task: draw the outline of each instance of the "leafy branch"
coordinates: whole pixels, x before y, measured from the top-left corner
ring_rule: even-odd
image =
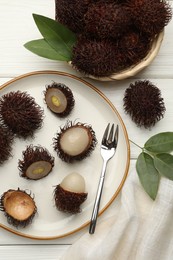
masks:
[[[139,147],[142,151],[138,157],[136,164],[136,168],[139,179],[144,189],[150,197],[154,200],[156,198],[158,190],[161,177],[163,176],[171,180],[173,180],[173,155],[170,154],[173,150],[173,132],[164,132],[155,135],[148,139],[148,140],[144,145],[144,147],[141,147],[132,141],[131,142]]]

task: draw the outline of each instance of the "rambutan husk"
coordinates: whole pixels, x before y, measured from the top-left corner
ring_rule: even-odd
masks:
[[[81,211],[80,206],[87,198],[87,193],[77,193],[65,190],[59,185],[57,185],[54,191],[54,193],[55,205],[58,210],[63,212],[68,213],[74,214],[82,212]]]
[[[33,197],[25,191],[18,188],[17,190],[10,189],[2,194],[1,198],[0,199],[0,209],[2,212],[3,210],[9,224],[12,225],[17,228],[24,228],[30,224],[31,224],[34,217],[37,211],[37,208]]]

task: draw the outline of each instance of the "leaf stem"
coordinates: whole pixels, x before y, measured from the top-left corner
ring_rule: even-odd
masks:
[[[129,141],[135,145],[142,150],[143,150],[143,148],[131,140],[129,138]]]

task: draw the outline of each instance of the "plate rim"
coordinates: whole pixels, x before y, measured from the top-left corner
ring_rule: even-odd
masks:
[[[111,198],[108,202],[99,213],[99,217],[104,212],[105,212],[107,208],[111,205],[120,192],[123,186],[128,175],[130,164],[130,144],[127,131],[124,123],[119,113],[113,104],[106,96],[104,93],[92,84],[81,78],[75,75],[66,72],[51,70],[41,70],[39,71],[34,71],[22,74],[0,85],[0,91],[5,88],[9,86],[11,84],[25,78],[32,76],[40,75],[51,74],[59,75],[75,79],[76,80],[81,82],[89,87],[93,90],[99,95],[108,103],[115,113],[119,120],[124,133],[124,135],[127,147],[127,160],[124,174],[122,179],[117,189]],[[89,219],[88,221],[73,230],[60,235],[52,236],[35,236],[23,233],[17,230],[15,230],[1,223],[0,222],[0,227],[16,235],[27,238],[31,239],[40,240],[52,240],[60,238],[63,238],[78,232],[84,228],[85,227],[89,225],[90,221]]]

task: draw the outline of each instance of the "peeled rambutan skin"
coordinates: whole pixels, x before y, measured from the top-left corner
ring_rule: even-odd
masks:
[[[171,7],[168,2],[164,1],[156,0],[147,0],[143,1],[139,0],[135,0],[130,3],[133,16],[133,20],[135,25],[138,29],[152,37],[160,33],[164,28],[170,21],[172,17],[172,11]]]
[[[71,30],[76,33],[79,33],[83,31],[84,27],[84,15],[86,12],[88,8],[88,5],[93,1],[91,0],[82,0],[84,1],[78,0],[72,0],[68,1],[64,0],[56,0],[56,20],[57,20],[61,23],[66,26]]]
[[[4,161],[6,161],[11,155],[12,145],[14,137],[12,133],[11,132],[8,128],[2,125],[0,125],[0,165],[4,163]]]
[[[34,131],[42,126],[43,116],[43,111],[40,106],[36,103],[34,98],[30,96],[27,92],[16,91],[16,92],[12,91],[4,95],[0,98],[0,120],[3,124],[7,125],[10,130],[17,136],[25,138],[34,135]]]
[[[79,39],[73,49],[72,66],[80,72],[85,74],[88,75],[92,75],[96,77],[108,76],[114,72],[120,70],[124,64],[125,55],[121,55],[120,51],[117,50],[115,42],[112,40],[105,39],[99,40],[93,39],[95,40],[85,38],[79,38]]]
[[[146,80],[142,81],[140,80],[133,83],[135,84],[131,83],[129,87],[127,88],[125,92],[123,102],[124,100],[124,109],[126,113],[130,115],[132,119],[136,124],[136,125],[140,127],[144,126],[146,128],[150,128],[156,124],[159,120],[163,118],[166,109],[165,107],[163,98],[161,96],[161,92],[158,87],[157,87],[152,83],[150,81]]]
[[[68,213],[74,214],[82,212],[81,211],[80,206],[87,198],[88,193],[77,193],[68,191],[64,189],[59,185],[57,185],[54,191],[54,194],[55,204],[58,210],[63,212]]]
[[[84,17],[85,25],[85,31],[94,37],[103,38],[116,38],[120,35],[121,35],[126,31],[127,31],[131,23],[131,16],[128,7],[120,5],[113,3],[107,3],[99,2],[89,6],[88,10],[85,15]]]
[[[37,211],[37,208],[34,199],[31,195],[31,191],[30,194],[25,191],[19,188],[16,190],[10,189],[2,194],[0,198],[0,209],[2,212],[3,210],[9,224],[12,225],[17,228],[19,227],[24,228],[30,224],[31,224],[34,217]]]

